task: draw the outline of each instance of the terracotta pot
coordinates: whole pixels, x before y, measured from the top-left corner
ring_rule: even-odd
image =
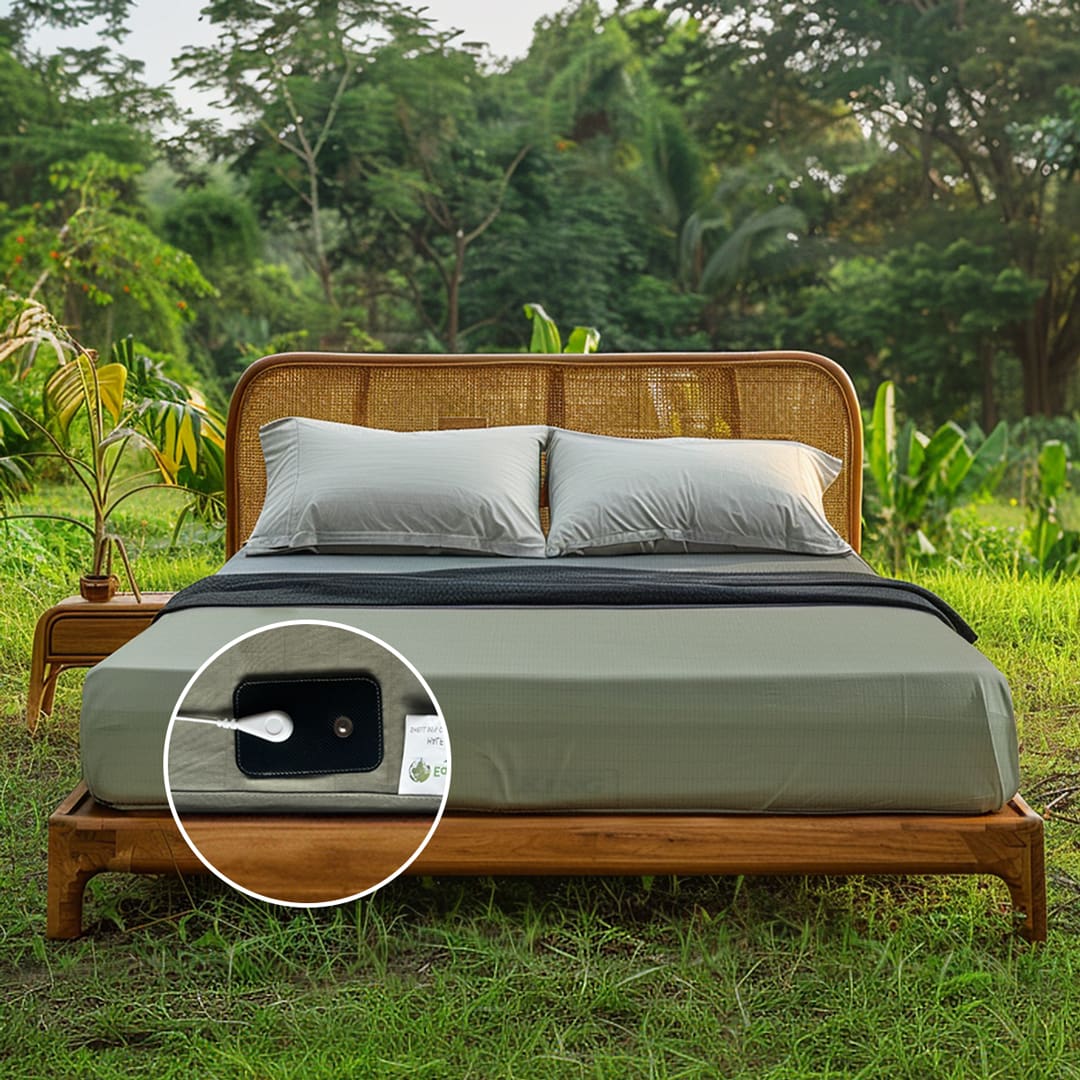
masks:
[[[118,579],[115,574],[107,575],[83,575],[80,579],[80,595],[86,600],[92,602],[108,602],[115,594],[118,587]]]

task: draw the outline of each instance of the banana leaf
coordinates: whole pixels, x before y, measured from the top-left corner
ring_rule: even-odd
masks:
[[[1043,446],[1038,458],[1038,467],[1040,490],[1043,498],[1048,501],[1055,501],[1066,488],[1068,469],[1068,453],[1064,444],[1058,440],[1048,440]]]
[[[562,352],[561,337],[555,323],[540,304],[527,302],[524,306],[524,313],[532,322],[532,330],[529,351],[533,353],[544,353],[553,354]]]
[[[85,408],[92,425],[100,407],[112,418],[114,423],[119,422],[124,405],[127,370],[122,364],[112,363],[98,366],[86,352],[60,366],[47,381],[44,392],[46,409],[56,420],[62,432],[67,433],[71,423],[80,410]],[[104,433],[98,431],[98,438]]]
[[[595,327],[576,326],[570,334],[563,352],[570,354],[588,354],[596,352],[599,347],[600,333]]]

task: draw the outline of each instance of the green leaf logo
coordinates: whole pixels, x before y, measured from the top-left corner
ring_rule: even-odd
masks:
[[[417,783],[424,783],[431,775],[431,768],[422,758],[418,758],[409,765],[409,776],[411,780]]]

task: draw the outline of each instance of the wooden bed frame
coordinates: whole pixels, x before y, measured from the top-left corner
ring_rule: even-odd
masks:
[[[232,397],[227,436],[228,554],[234,553],[253,529],[266,490],[258,427],[281,416],[297,415],[402,430],[539,423],[629,437],[686,436],[797,439],[843,459],[843,471],[826,494],[825,509],[833,526],[858,550],[860,546],[862,450],[861,416],[852,384],[840,367],[824,357],[798,352],[595,356],[418,356],[291,354],[265,358],[248,369]],[[689,874],[990,874],[1006,882],[1021,934],[1034,942],[1047,937],[1042,819],[1018,796],[996,813],[977,815],[480,814],[449,811],[409,873],[438,875]],[[97,872],[206,873],[166,810],[118,811],[97,804],[81,783],[49,819],[48,937],[80,936],[84,883]],[[307,855],[323,846],[334,853],[326,872],[340,878],[343,843],[359,826],[355,815],[282,816],[194,815],[201,835],[211,839],[223,860],[251,851],[268,826],[276,827],[275,846]],[[401,853],[403,833],[416,823],[380,815],[378,832],[366,831],[363,859],[370,866],[375,835],[385,837],[388,852]],[[284,896],[296,881],[265,881],[257,891]]]

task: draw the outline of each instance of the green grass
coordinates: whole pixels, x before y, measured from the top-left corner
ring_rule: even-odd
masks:
[[[1000,528],[1023,528],[1027,521],[1028,513],[1017,498],[988,501],[978,504],[979,515],[986,524]],[[1058,519],[1064,528],[1075,529],[1080,528],[1080,493],[1069,491],[1058,502]]]
[[[1036,949],[1011,935],[1005,888],[991,879],[943,878],[638,879],[401,879],[364,901],[332,909],[299,912],[253,902],[207,877],[183,881],[104,874],[89,884],[86,916],[91,935],[71,944],[44,941],[46,818],[78,779],[77,713],[81,673],[62,675],[55,713],[32,740],[21,723],[31,636],[40,610],[70,592],[81,548],[58,528],[34,525],[0,553],[5,602],[0,612],[0,1071],[5,1077],[619,1077],[933,1077],[1080,1078],[1080,793],[1080,712],[1080,585],[959,570],[928,571],[917,579],[952,602],[981,633],[980,645],[1013,686],[1023,744],[1023,789],[1038,810],[1055,803],[1047,824],[1051,914],[1049,943]],[[130,518],[141,585],[168,589],[206,573],[221,561],[221,545],[193,535],[177,557],[164,554],[168,512],[159,500]]]

